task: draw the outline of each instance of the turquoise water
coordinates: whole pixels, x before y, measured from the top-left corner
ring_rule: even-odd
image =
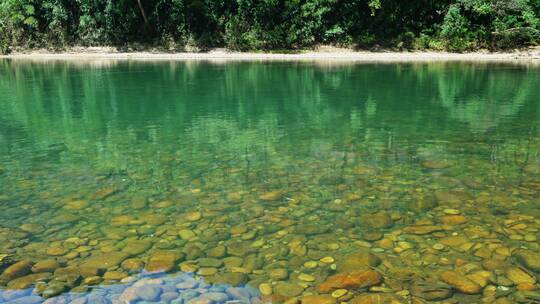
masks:
[[[37,62],[0,60],[0,269],[0,285],[7,290],[26,290],[18,297],[0,296],[0,302],[15,301],[31,293],[48,297],[78,292],[86,302],[94,290],[122,281],[137,280],[140,273],[165,271],[165,279],[189,275],[209,286],[198,289],[195,302],[212,288],[246,287],[251,293],[241,301],[282,302],[296,297],[306,303],[355,302],[376,300],[403,303],[417,299],[463,303],[538,303],[540,296],[536,283],[540,269],[539,221],[540,209],[540,68],[531,64],[459,63],[416,63],[374,64],[290,62],[239,62],[235,63],[95,61],[80,63],[65,61]],[[345,284],[338,276],[352,271],[356,283]],[[213,302],[239,300],[230,294]],[[176,288],[179,299],[187,291]],[[102,301],[115,299],[112,291]]]

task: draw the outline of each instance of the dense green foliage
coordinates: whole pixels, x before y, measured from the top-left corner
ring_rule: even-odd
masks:
[[[385,47],[422,49],[426,48],[459,51],[477,48],[502,48],[538,44],[540,40],[540,0],[413,0],[409,1],[389,0],[0,0],[0,47],[5,51],[13,46],[34,47],[61,47],[69,45],[152,45],[178,49],[187,45],[200,47],[226,47],[239,50],[266,49],[292,49],[310,47],[317,44],[331,44],[362,47],[380,46]]]

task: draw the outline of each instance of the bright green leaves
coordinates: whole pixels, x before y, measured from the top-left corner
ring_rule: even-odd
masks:
[[[540,19],[534,5],[535,0],[531,1],[527,0],[457,0],[448,9],[440,29],[440,35],[446,43],[448,49],[460,51],[472,48],[484,47],[489,48],[495,47],[501,48],[538,43],[538,39],[540,27]]]
[[[443,23],[441,27],[441,34],[442,38],[446,40],[447,46],[450,50],[457,51],[461,51],[465,50],[469,47],[470,23],[461,13],[460,7],[456,5],[449,6],[449,8],[444,18]]]
[[[381,0],[369,0],[368,5],[371,10],[371,15],[374,16],[377,10],[381,9]]]

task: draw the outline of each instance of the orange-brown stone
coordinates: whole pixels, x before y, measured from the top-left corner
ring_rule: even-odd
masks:
[[[303,304],[334,304],[336,303],[336,299],[329,295],[309,295],[302,297],[301,302]]]
[[[382,293],[384,294],[363,294],[356,297],[352,299],[349,303],[354,304],[397,304],[406,303],[401,301],[398,298],[391,294],[386,294]]]
[[[355,271],[342,273],[331,276],[327,278],[325,282],[321,283],[317,288],[319,292],[323,293],[327,293],[333,290],[338,289],[353,289],[364,288],[380,284],[382,281],[382,276],[373,270],[369,269]]]
[[[477,294],[482,291],[482,287],[478,284],[471,280],[465,276],[458,273],[454,271],[445,271],[441,273],[440,277],[442,281],[452,286],[462,293],[469,294]]]
[[[442,222],[447,225],[456,225],[463,224],[467,222],[466,218],[462,215],[446,215],[442,217]]]

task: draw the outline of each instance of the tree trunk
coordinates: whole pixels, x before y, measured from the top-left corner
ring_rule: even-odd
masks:
[[[137,0],[138,5],[144,20],[145,24],[149,22],[148,21],[146,14],[142,5],[141,0]]]

